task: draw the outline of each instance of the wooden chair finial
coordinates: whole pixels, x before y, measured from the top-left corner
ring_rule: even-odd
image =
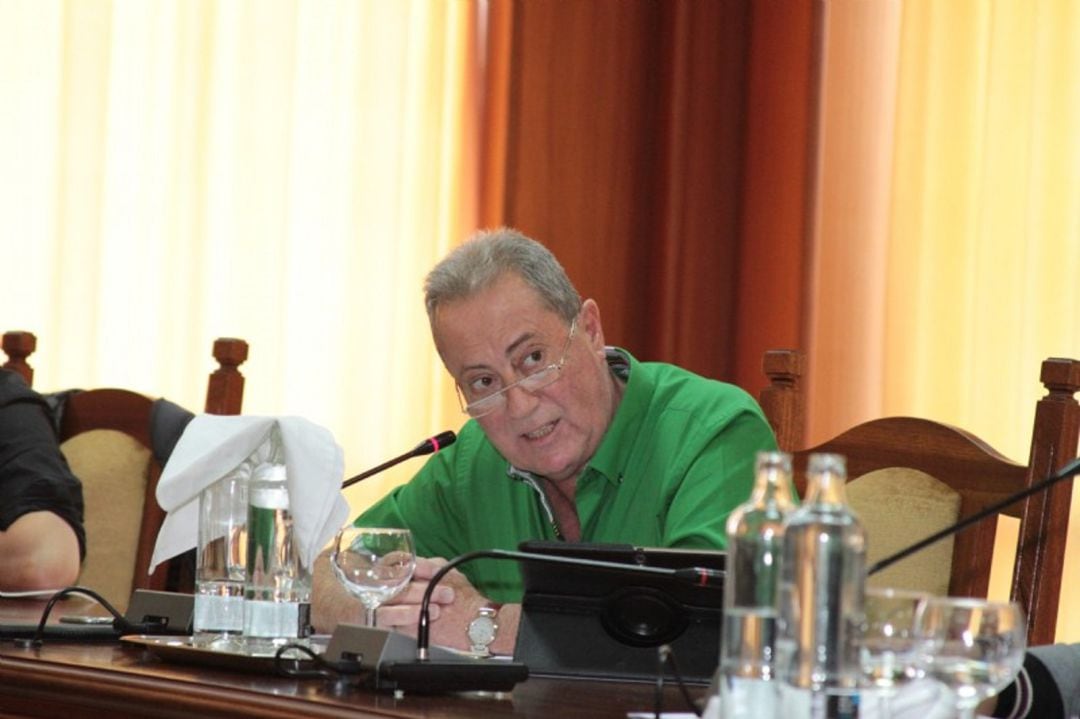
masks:
[[[207,414],[228,415],[241,414],[245,378],[238,368],[248,358],[248,345],[245,340],[233,338],[218,338],[213,344],[213,355],[219,364],[219,368],[210,374],[205,410]]]
[[[774,431],[779,449],[790,453],[803,448],[805,425],[805,393],[802,385],[805,361],[805,354],[798,350],[768,350],[763,356],[763,370],[769,380],[769,385],[760,393],[759,402]]]
[[[1028,638],[1032,645],[1054,643],[1064,564],[1065,547],[1073,482],[1063,482],[1025,500],[1012,581],[1012,598],[1022,604],[1028,615]],[[1048,358],[1041,364],[1040,379],[1048,394],[1037,402],[1026,482],[1028,486],[1051,474],[1076,456],[1080,434],[1080,407],[1075,396],[1080,389],[1080,361],[1062,358]]]
[[[9,331],[4,333],[2,341],[2,348],[9,358],[1,367],[17,372],[23,377],[27,384],[32,386],[33,374],[33,368],[27,363],[26,358],[36,350],[36,337],[33,333],[25,331]]]

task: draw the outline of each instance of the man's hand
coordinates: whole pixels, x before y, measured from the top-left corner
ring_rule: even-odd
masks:
[[[440,558],[431,559],[418,557],[411,581],[405,589],[380,607],[377,612],[377,625],[403,632],[412,636],[416,635],[422,598],[430,583],[431,578],[447,561]],[[443,578],[433,591],[429,606],[429,621],[433,623],[439,620],[445,611],[457,601],[455,574],[471,589],[464,577],[453,570],[449,575]]]
[[[493,604],[476,590],[462,573],[452,570],[440,580],[433,593],[429,611],[429,644],[464,650],[470,649],[467,633],[469,624],[478,614],[479,608]],[[420,601],[433,575],[447,563],[443,558],[418,558],[411,587],[378,611],[378,625],[391,627],[411,636],[416,635],[419,618]],[[505,605],[499,609],[497,638],[489,648],[492,653],[511,654],[516,640],[520,605]],[[436,596],[445,599],[436,605]]]
[[[329,551],[325,551],[316,560],[313,573],[312,609],[312,622],[316,632],[330,634],[339,623],[363,624],[364,610],[362,603],[347,591],[331,570],[329,563]],[[419,616],[419,607],[431,577],[446,561],[418,558],[412,581],[403,591],[378,608],[376,619],[377,626],[401,630],[415,637]],[[433,592],[429,608],[429,619],[433,622],[440,617],[444,606],[452,604],[456,599],[451,577],[447,577]]]
[[[478,592],[460,572],[453,570],[442,578],[433,591],[429,607],[430,644],[468,650],[467,628],[481,606],[491,606],[490,602]],[[363,608],[359,600],[348,593],[330,570],[328,553],[324,552],[316,561],[313,576],[312,618],[317,633],[331,633],[338,623],[363,623]],[[412,580],[405,589],[377,610],[376,626],[392,629],[416,637],[421,601],[433,575],[447,562],[440,558],[418,558]],[[499,627],[495,641],[490,648],[493,653],[512,654],[516,636],[521,605],[503,605],[498,614]]]

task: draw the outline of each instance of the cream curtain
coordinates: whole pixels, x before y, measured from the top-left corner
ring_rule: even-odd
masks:
[[[0,329],[29,329],[38,335],[35,386],[42,390],[112,385],[168,397],[196,411],[203,406],[213,338],[237,335],[250,343],[245,404],[247,414],[300,414],[329,428],[346,450],[346,471],[353,474],[411,447],[428,434],[460,425],[459,413],[429,338],[421,291],[422,277],[433,261],[476,225],[476,174],[472,159],[477,108],[476,4],[365,0],[207,0],[23,1],[0,2],[0,136],[4,280],[0,285]],[[349,491],[353,507],[363,506],[416,467],[406,467]]]
[[[877,415],[912,414],[936,418],[969,429],[1012,458],[1027,460],[1041,360],[1049,356],[1080,357],[1080,296],[1075,275],[1080,266],[1080,155],[1080,5],[1069,0],[1027,2],[914,0],[877,3],[831,0],[826,3],[826,51],[814,282],[812,355],[829,357],[811,367],[811,439],[821,439],[849,424]],[[1080,640],[1080,590],[1065,583],[1058,640]],[[1080,492],[1075,492],[1066,573],[1076,574],[1080,556]],[[995,596],[1008,596],[1010,567],[1000,561],[991,584]],[[998,558],[1011,557],[1015,526],[999,537]],[[856,386],[865,394],[849,396]]]

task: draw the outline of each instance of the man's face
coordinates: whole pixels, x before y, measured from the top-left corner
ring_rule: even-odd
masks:
[[[516,382],[536,367],[535,358],[543,356],[542,364],[557,363],[566,347],[566,360],[557,381],[532,393],[518,386],[507,391],[504,405],[477,420],[493,444],[514,466],[559,481],[578,476],[596,450],[613,417],[618,397],[603,355],[604,344],[598,308],[591,299],[584,303],[578,317],[576,333],[566,346],[570,327],[541,301],[539,295],[515,274],[508,274],[475,296],[438,307],[433,328],[435,344],[447,369],[463,389],[495,381],[500,388]]]

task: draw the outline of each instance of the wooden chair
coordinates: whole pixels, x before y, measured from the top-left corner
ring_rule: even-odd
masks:
[[[190,577],[177,572],[177,565],[161,564],[151,576],[147,573],[154,544],[165,514],[156,502],[155,489],[163,467],[155,455],[152,428],[156,402],[148,396],[122,389],[105,388],[70,393],[64,400],[59,423],[60,446],[73,471],[83,483],[87,552],[78,582],[99,592],[122,610],[134,588],[189,590]],[[206,413],[230,415],[241,412],[244,378],[238,368],[247,358],[248,344],[240,339],[222,338],[214,341],[213,354],[220,367],[210,375],[205,408]],[[20,372],[30,382],[34,372],[26,360],[36,347],[36,338],[29,332],[7,332],[3,338],[3,348],[10,358],[4,367]]]
[[[1026,465],[1011,461],[968,432],[942,423],[911,417],[891,417],[866,421],[815,447],[803,447],[805,412],[803,382],[804,358],[799,351],[782,350],[765,353],[764,368],[771,381],[759,399],[776,433],[780,448],[793,453],[797,490],[804,496],[806,460],[811,452],[834,452],[847,457],[850,502],[868,526],[870,563],[879,560],[1044,478],[1075,457],[1080,433],[1080,408],[1074,396],[1080,389],[1080,361],[1050,357],[1042,363],[1041,380],[1048,393],[1037,402],[1029,456]],[[1047,491],[1016,503],[1002,513],[1022,520],[1010,594],[1027,612],[1030,644],[1054,642],[1072,483],[1064,481]],[[871,584],[915,587],[958,596],[987,596],[997,517],[993,516],[898,563],[871,578]]]
[[[805,427],[805,393],[803,376],[805,365],[805,358],[802,352],[797,350],[767,350],[763,359],[763,370],[770,383],[759,394],[759,402],[776,436],[778,448],[789,453],[803,446]]]

